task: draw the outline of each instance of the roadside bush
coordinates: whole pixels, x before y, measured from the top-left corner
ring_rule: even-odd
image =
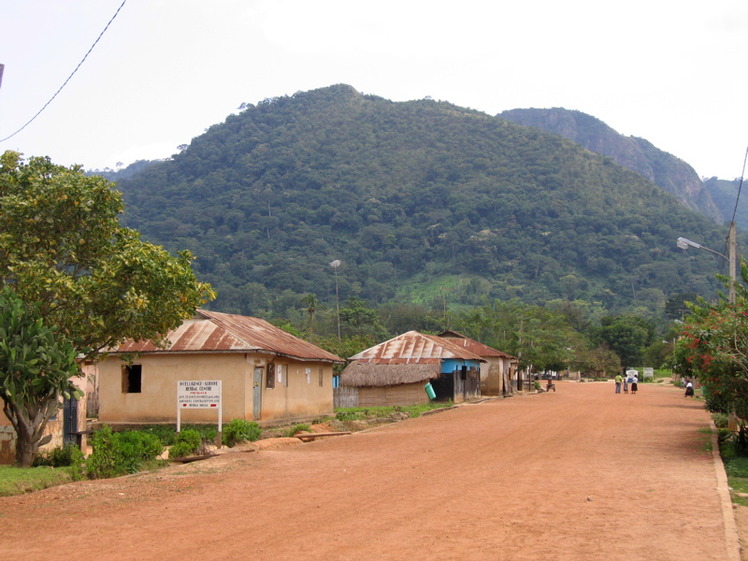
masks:
[[[287,432],[286,436],[291,437],[295,435],[300,432],[310,432],[310,426],[307,424],[297,424],[290,428]]]
[[[722,429],[727,428],[728,424],[728,415],[723,413],[713,413],[712,418],[715,424],[718,429]]]
[[[163,447],[157,436],[140,431],[131,431],[120,433],[114,433],[110,427],[106,425],[92,435],[93,454],[82,462],[81,471],[90,479],[109,478],[139,471],[147,463],[155,460],[158,455],[163,451]]]
[[[140,431],[127,431],[114,434],[115,444],[115,449],[117,457],[117,465],[127,473],[133,473],[139,471],[146,462],[152,461],[163,452],[163,446],[157,436]]]
[[[187,429],[176,434],[175,442],[169,450],[169,458],[179,458],[197,454],[203,449],[203,439],[201,435],[197,430],[191,429]]]
[[[178,434],[176,430],[176,425],[169,424],[163,425],[154,425],[141,428],[141,431],[156,435],[161,441],[164,446],[172,446],[177,442]],[[214,442],[217,432],[216,424],[205,425],[199,424],[182,424],[181,428],[184,433],[187,429],[196,431],[200,434],[203,441]]]
[[[42,466],[61,467],[65,467],[73,465],[75,455],[74,450],[80,451],[76,445],[68,444],[62,447],[57,447],[48,451],[42,452],[38,454],[33,463],[34,467]]]
[[[261,436],[261,430],[259,426],[256,422],[248,421],[241,419],[233,419],[223,427],[222,440],[223,444],[229,447],[233,447],[238,443],[244,441],[256,441]]]

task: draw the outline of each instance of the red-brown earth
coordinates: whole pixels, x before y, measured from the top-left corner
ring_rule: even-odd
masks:
[[[77,482],[22,496],[0,498],[0,558],[17,561],[91,560],[99,561],[270,560],[339,561],[346,560],[711,561],[738,561],[737,536],[723,472],[710,451],[709,417],[700,401],[684,398],[680,390],[665,384],[641,384],[638,395],[614,394],[612,383],[562,383],[554,393],[487,400],[345,436],[330,437],[306,444],[287,438],[198,462],[111,480]]]

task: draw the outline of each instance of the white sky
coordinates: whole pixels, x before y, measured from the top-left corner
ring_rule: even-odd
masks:
[[[430,97],[493,114],[509,109],[563,107],[594,115],[622,134],[641,137],[692,165],[702,177],[739,178],[748,144],[748,83],[745,70],[748,33],[748,3],[743,0],[633,0],[618,2],[595,0],[463,0],[459,2],[411,0],[363,2],[352,0],[129,0],[79,71],[46,110],[22,132],[0,144],[0,151],[14,149],[28,156],[47,155],[58,164],[80,164],[90,170],[143,159],[165,158],[237,109],[240,104],[341,83],[397,102]],[[66,80],[123,0],[0,0],[0,63],[6,64],[0,92],[0,139],[10,135],[31,118]]]

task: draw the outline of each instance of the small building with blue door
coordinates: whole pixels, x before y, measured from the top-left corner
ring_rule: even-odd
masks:
[[[429,383],[436,400],[460,402],[480,397],[480,366],[485,360],[476,354],[446,339],[414,331],[410,331],[351,356],[351,362],[340,375],[340,386],[356,394],[355,405],[364,407],[378,406],[406,405],[429,402],[430,397],[425,388]]]

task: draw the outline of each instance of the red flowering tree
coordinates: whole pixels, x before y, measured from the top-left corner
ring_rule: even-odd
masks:
[[[690,314],[685,318],[674,353],[674,367],[681,375],[695,378],[703,385],[707,410],[724,413],[735,412],[741,423],[741,430],[745,430],[745,421],[748,417],[748,290],[739,282],[736,287],[736,304],[731,304],[722,296],[716,303],[708,303],[701,299],[690,305]],[[744,262],[741,267],[742,282],[748,282],[748,267]]]

